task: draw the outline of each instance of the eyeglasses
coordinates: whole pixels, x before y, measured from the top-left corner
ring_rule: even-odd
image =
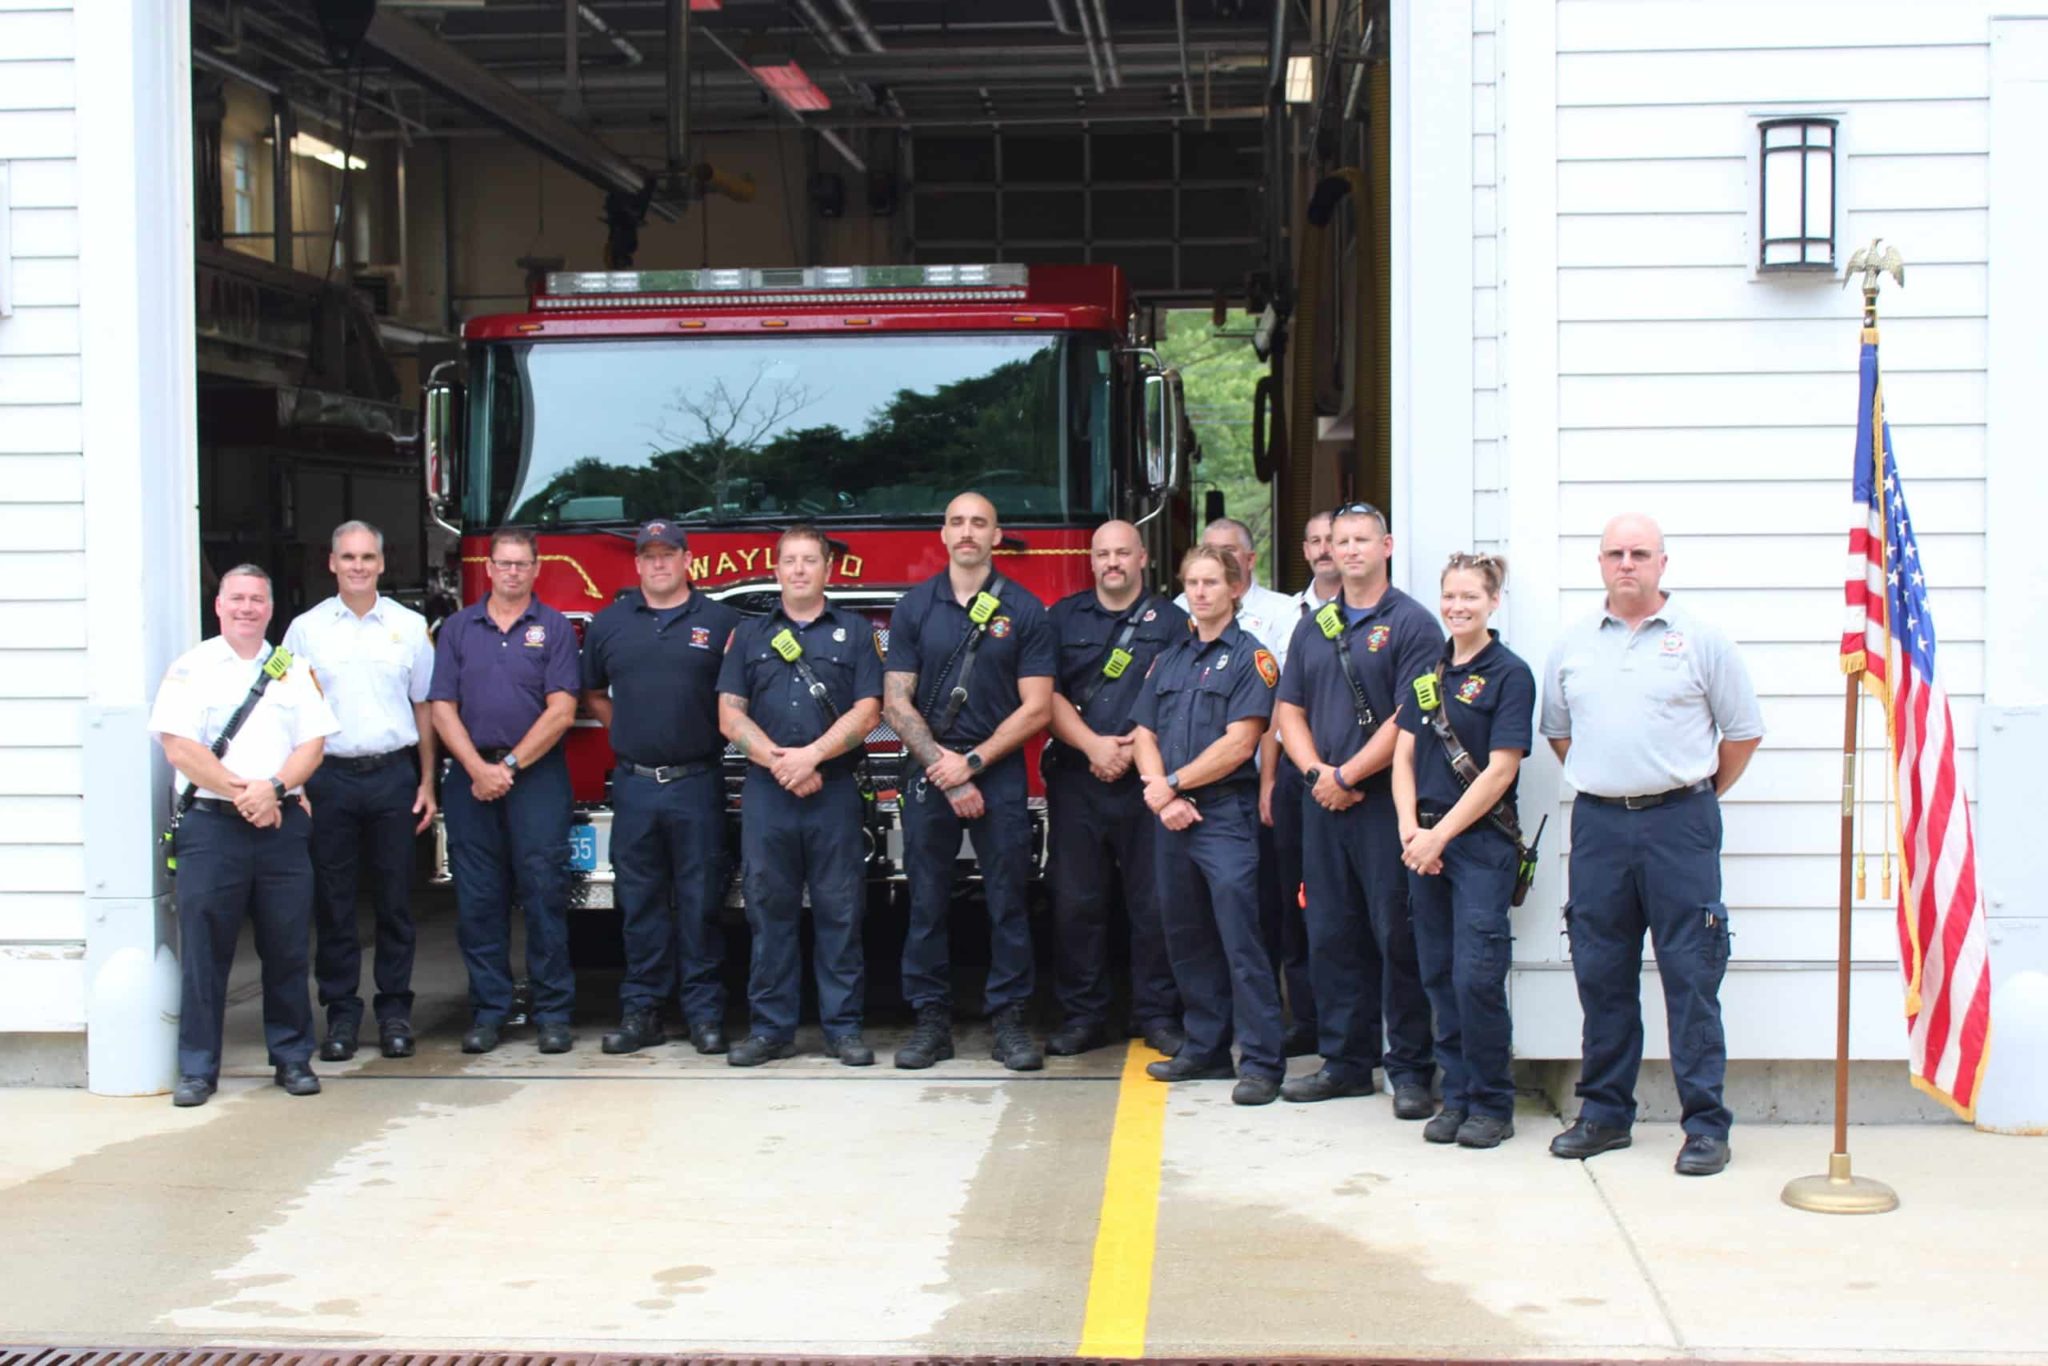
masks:
[[[1498,568],[1502,562],[1499,556],[1489,553],[1454,552],[1449,557],[1448,566],[1452,568],[1491,567]]]
[[[1373,517],[1386,526],[1386,517],[1383,511],[1374,505],[1366,502],[1358,501],[1342,505],[1334,509],[1330,514],[1333,521],[1339,517],[1363,515]]]
[[[532,560],[514,560],[492,559],[488,562],[502,572],[531,572],[537,567],[537,562]]]

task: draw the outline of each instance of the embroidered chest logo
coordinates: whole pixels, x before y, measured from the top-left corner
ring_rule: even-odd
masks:
[[[1385,624],[1372,626],[1366,638],[1366,645],[1368,652],[1376,653],[1382,650],[1390,638],[1391,632],[1390,627]]]
[[[1475,702],[1482,694],[1486,686],[1486,678],[1476,675],[1469,675],[1456,694],[1457,699],[1469,705]]]
[[[527,628],[524,634],[524,645],[531,648],[539,648],[544,646],[547,638],[545,628],[539,625],[532,625]]]
[[[1012,632],[1012,620],[1006,616],[997,616],[990,621],[988,629],[991,636],[998,639],[1007,638]]]
[[[1155,620],[1157,616],[1157,609],[1148,608],[1141,618],[1141,622],[1145,623],[1149,623]]]
[[[1685,638],[1682,632],[1675,630],[1668,630],[1663,636],[1660,647],[1660,654],[1667,656],[1675,656],[1683,653],[1685,649]]]
[[[688,643],[691,647],[701,649],[709,649],[710,643],[710,628],[699,626],[692,626],[690,630]]]

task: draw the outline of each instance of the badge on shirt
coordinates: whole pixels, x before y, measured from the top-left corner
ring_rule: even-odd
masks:
[[[539,625],[530,625],[524,633],[524,645],[530,648],[539,648],[544,646],[546,641],[546,633],[545,628]]]
[[[1006,616],[997,616],[990,621],[988,628],[990,635],[998,639],[1005,638],[1010,635],[1012,628],[1012,620]]]
[[[1255,651],[1254,662],[1260,677],[1269,688],[1276,687],[1280,674],[1280,669],[1276,659],[1269,651],[1262,648]]]
[[[1379,652],[1386,644],[1390,638],[1391,632],[1390,626],[1386,624],[1381,624],[1371,627],[1366,640],[1367,652]]]
[[[1141,622],[1145,623],[1149,623],[1155,620],[1157,616],[1156,608],[1148,608],[1141,618]]]
[[[1685,646],[1685,638],[1682,632],[1675,630],[1667,630],[1662,639],[1660,653],[1666,656],[1673,656],[1683,653]]]
[[[835,643],[844,643],[847,639],[847,634],[846,629],[842,627],[834,628],[832,638]]]
[[[688,643],[692,648],[705,649],[710,648],[710,633],[709,628],[701,626],[692,626],[690,630]]]
[[[1469,675],[1456,694],[1457,699],[1469,705],[1475,702],[1483,692],[1486,685],[1486,678],[1476,675]]]
[[[1205,678],[1209,672],[1220,672],[1228,667],[1230,656],[1227,652],[1218,657],[1211,669],[1205,671]]]

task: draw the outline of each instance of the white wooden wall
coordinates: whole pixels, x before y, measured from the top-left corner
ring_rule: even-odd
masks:
[[[8,169],[13,312],[0,320],[0,1030],[76,1030],[83,1026],[84,856],[81,717],[87,690],[76,135],[75,29],[70,0],[0,0],[0,160]]]
[[[1831,1048],[1831,996],[1815,998],[1834,954],[1842,681],[1836,668],[1857,379],[1859,295],[1833,279],[1759,278],[1753,269],[1756,119],[1805,111],[1841,119],[1839,257],[1880,234],[1907,255],[1907,289],[1887,289],[1882,304],[1887,406],[1928,573],[1966,784],[1974,790],[1976,721],[1984,690],[1990,4],[1883,0],[1559,0],[1513,5],[1474,0],[1473,35],[1499,54],[1495,86],[1474,48],[1474,528],[1482,542],[1506,545],[1516,556],[1512,638],[1536,663],[1559,625],[1596,610],[1601,598],[1595,555],[1603,521],[1620,510],[1647,510],[1665,525],[1672,559],[1666,583],[1740,642],[1762,695],[1769,737],[1727,806],[1726,896],[1736,934],[1729,998],[1731,1052],[1748,1057],[1824,1056]],[[1563,879],[1550,874],[1517,923],[1517,1043],[1528,1056],[1575,1056],[1577,1021],[1556,920]],[[1854,926],[1859,1056],[1899,1054],[1895,924],[1874,865]],[[1539,755],[1530,775],[1538,791],[1561,791],[1554,764]],[[1554,838],[1570,815],[1561,800],[1551,823]],[[1486,418],[1500,413],[1496,448]]]

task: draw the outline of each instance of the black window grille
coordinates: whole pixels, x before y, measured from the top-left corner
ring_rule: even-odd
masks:
[[[1825,118],[1780,118],[1760,122],[1759,201],[1759,271],[1834,271],[1838,120]]]

